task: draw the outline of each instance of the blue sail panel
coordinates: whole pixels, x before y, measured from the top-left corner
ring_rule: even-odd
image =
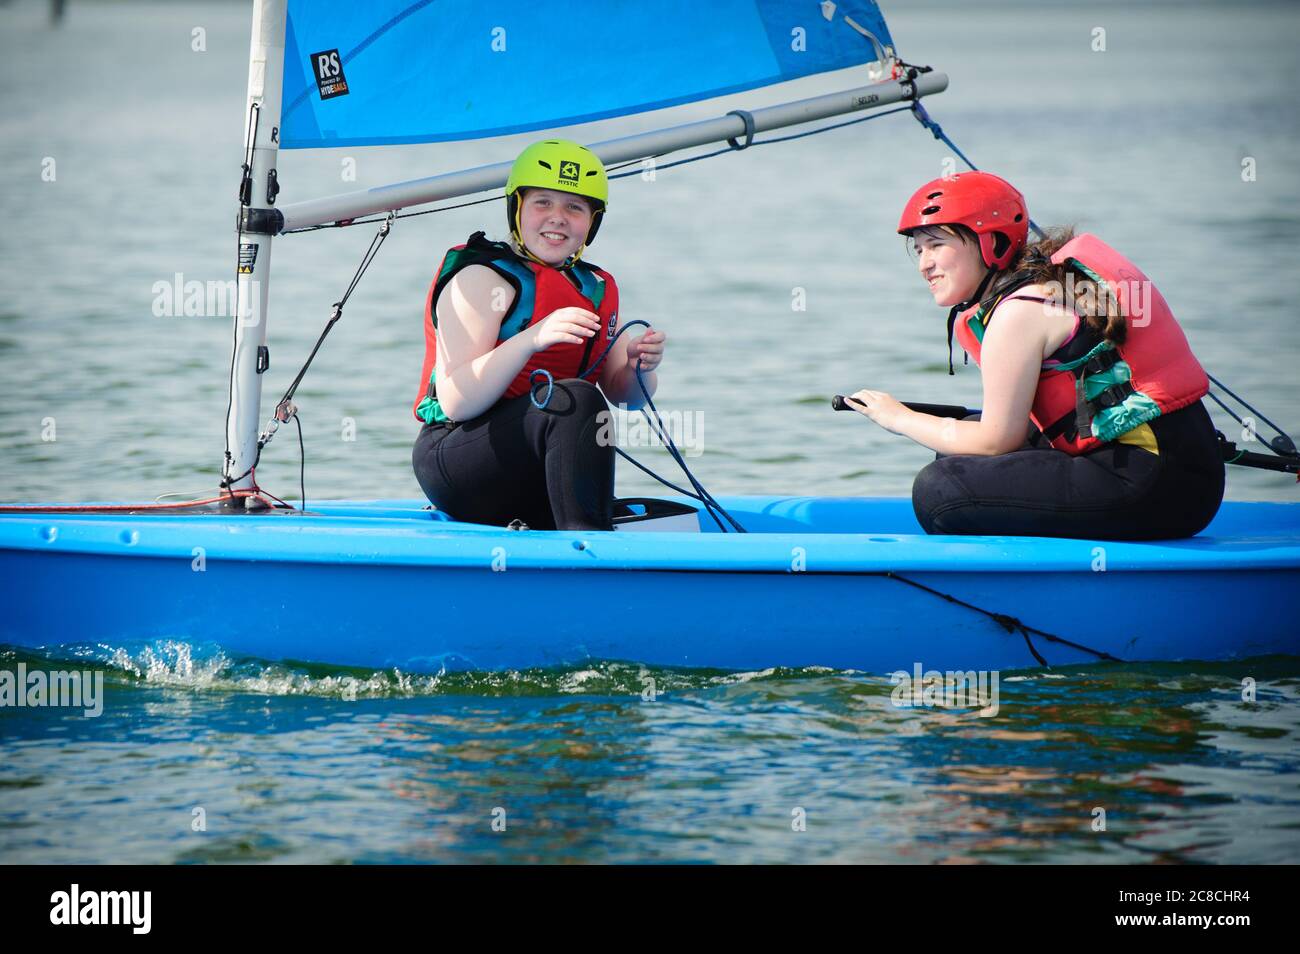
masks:
[[[522,0],[377,0],[360,5],[353,0],[288,0],[280,146],[286,149],[464,140],[555,127],[662,108],[877,61],[876,47],[853,24],[871,32],[887,48],[893,43],[875,2],[820,3],[815,0],[640,0],[558,0],[540,5]]]

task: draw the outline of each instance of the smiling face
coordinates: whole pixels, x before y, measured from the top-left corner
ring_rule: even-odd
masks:
[[[937,227],[926,227],[913,230],[908,241],[917,257],[918,268],[938,306],[950,307],[969,299],[975,292],[987,271],[979,250],[978,242],[970,241]]]
[[[561,265],[583,246],[592,222],[592,210],[586,198],[574,194],[539,188],[529,188],[523,198],[520,207],[520,227],[522,239],[527,249],[540,260],[550,265]]]

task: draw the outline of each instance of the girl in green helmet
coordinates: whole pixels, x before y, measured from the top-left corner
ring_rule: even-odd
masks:
[[[413,413],[423,424],[412,451],[415,474],[429,500],[457,520],[502,525],[518,520],[534,529],[612,529],[614,455],[606,401],[637,408],[645,401],[635,373],[639,362],[645,389],[653,396],[667,336],[653,331],[636,338],[618,335],[618,289],[612,275],[582,258],[600,226],[608,200],[608,180],[600,160],[584,146],[564,140],[548,140],[528,146],[514,162],[506,187],[509,242],[490,242],[479,231],[445,255],[425,302],[426,360]]]

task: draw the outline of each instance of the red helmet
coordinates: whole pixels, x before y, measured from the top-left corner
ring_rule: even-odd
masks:
[[[971,171],[933,180],[920,188],[907,202],[898,225],[899,233],[906,234],[920,226],[964,225],[978,236],[982,258],[990,268],[1004,269],[1025,243],[1029,227],[1029,217],[1023,195],[1002,178],[985,172]]]

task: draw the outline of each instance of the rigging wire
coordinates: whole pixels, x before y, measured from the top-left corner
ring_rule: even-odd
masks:
[[[1209,380],[1275,431],[1276,435],[1272,440],[1263,443],[1278,456],[1287,457],[1297,456],[1296,446],[1291,436],[1216,378],[1206,373]],[[1254,428],[1248,424],[1211,391],[1207,395],[1248,431],[1254,433]]]
[[[978,168],[947,135],[942,128],[929,114],[918,97],[912,104],[910,108],[914,116],[921,125],[932,133],[935,138],[943,142],[973,171],[978,171]],[[1041,241],[1047,234],[1030,217],[1029,226]]]
[[[341,299],[333,304],[331,315],[301,368],[278,402],[274,414],[259,437],[253,461],[249,468],[242,474],[225,482],[227,486],[252,474],[259,462],[262,450],[272,439],[281,424],[293,420],[297,421],[298,409],[292,400],[302,380],[327,336],[341,317],[345,306],[390,233],[392,224],[396,216],[395,212],[390,212],[373,238]],[[300,477],[304,497],[302,510],[305,510],[305,459]],[[301,422],[298,421],[299,437],[302,444]]]

